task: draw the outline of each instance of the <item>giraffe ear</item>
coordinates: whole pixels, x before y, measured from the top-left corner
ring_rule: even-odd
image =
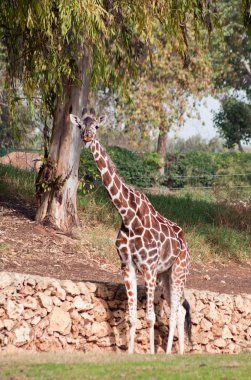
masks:
[[[79,117],[73,114],[70,114],[70,119],[72,123],[73,124],[79,127],[80,128],[81,128],[80,119]]]
[[[107,118],[106,115],[103,115],[99,117],[98,120],[98,124],[97,129],[100,125],[104,124]]]
[[[82,116],[86,113],[87,113],[87,108],[83,108],[82,111],[81,117]]]

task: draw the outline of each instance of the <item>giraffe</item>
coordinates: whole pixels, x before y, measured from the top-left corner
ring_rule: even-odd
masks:
[[[146,314],[149,327],[150,353],[154,354],[154,325],[156,319],[154,309],[154,294],[157,283],[162,287],[164,296],[170,305],[169,332],[166,353],[171,354],[174,333],[177,324],[179,341],[179,353],[184,354],[184,332],[185,328],[191,343],[191,331],[190,306],[184,295],[184,289],[190,265],[190,253],[182,229],[175,223],[161,216],[154,208],[146,196],[141,192],[125,184],[118,174],[113,163],[96,136],[96,130],[105,121],[105,116],[96,117],[93,108],[89,112],[84,108],[81,118],[70,113],[71,122],[79,128],[84,147],[90,147],[94,159],[101,175],[102,181],[107,190],[112,201],[122,218],[122,224],[115,243],[121,262],[121,266],[128,298],[129,324],[130,322],[128,352],[133,354],[135,338],[137,317],[137,283],[136,272],[139,271],[143,276],[145,282],[147,299],[146,304]]]

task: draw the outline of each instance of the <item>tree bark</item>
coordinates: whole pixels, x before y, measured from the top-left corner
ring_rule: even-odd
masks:
[[[159,169],[159,173],[162,175],[164,175],[165,164],[167,148],[167,139],[168,129],[161,129],[160,128],[159,133],[157,148],[157,153],[159,154],[161,161],[161,166]]]
[[[244,150],[242,146],[241,141],[239,141],[237,145],[238,145],[238,148],[240,152],[244,152]]]
[[[88,98],[89,86],[89,81],[87,73],[89,58],[87,52],[78,62],[79,80],[79,86],[75,85],[68,79],[64,85],[64,98],[58,97],[55,111],[53,119],[53,127],[48,158],[40,169],[36,183],[36,190],[38,201],[38,207],[35,220],[66,232],[72,232],[72,229],[79,226],[79,219],[77,213],[77,202],[78,172],[82,143],[79,137],[79,130],[73,127],[70,122],[69,113],[80,114],[83,107],[86,107]]]

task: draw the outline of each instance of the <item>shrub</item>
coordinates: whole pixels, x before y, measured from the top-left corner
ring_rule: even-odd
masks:
[[[170,187],[177,188],[181,188],[187,186],[199,186],[208,187],[220,185],[224,185],[228,186],[233,184],[236,185],[251,185],[251,154],[249,153],[230,152],[222,153],[210,153],[202,151],[196,151],[185,154],[169,155],[167,158],[167,165],[165,179],[165,184]]]
[[[139,154],[130,151],[124,148],[116,147],[108,147],[107,152],[116,166],[120,175],[126,183],[131,184],[137,187],[150,187],[155,183],[154,170],[157,167],[151,162],[145,161]],[[82,179],[84,183],[84,188],[89,188],[93,186],[100,181],[100,176],[90,150],[83,150],[81,155],[79,175]]]

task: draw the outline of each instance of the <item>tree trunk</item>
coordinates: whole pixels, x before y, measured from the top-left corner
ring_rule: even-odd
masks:
[[[65,232],[71,232],[73,228],[79,226],[79,221],[77,213],[77,202],[78,172],[82,143],[79,137],[79,130],[73,127],[70,122],[69,113],[80,114],[83,107],[86,107],[87,103],[89,88],[89,82],[87,72],[89,59],[87,53],[85,56],[79,60],[78,64],[80,84],[79,86],[72,84],[69,79],[64,86],[64,99],[58,97],[55,111],[53,119],[53,126],[48,159],[41,168],[36,181],[36,190],[38,201],[38,207],[36,215],[36,220],[41,223],[47,224]]]
[[[237,145],[238,145],[238,148],[240,152],[244,152],[244,150],[242,146],[241,141],[239,141]]]
[[[160,128],[159,133],[157,148],[157,153],[159,154],[161,161],[161,166],[159,169],[159,173],[162,175],[164,175],[165,164],[167,147],[167,139],[168,129],[161,129]]]

